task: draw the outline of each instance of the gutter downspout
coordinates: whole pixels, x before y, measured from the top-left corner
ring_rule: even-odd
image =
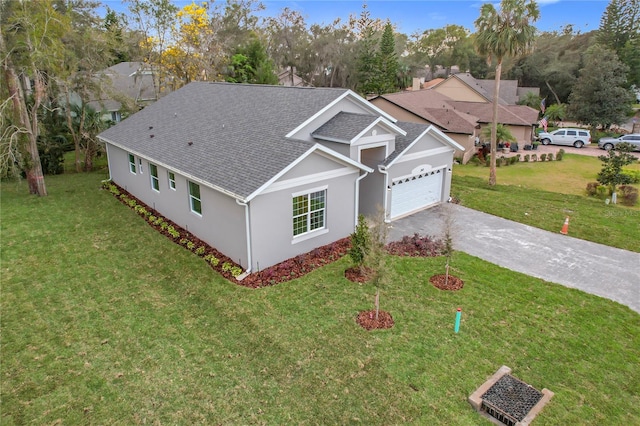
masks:
[[[247,256],[248,268],[242,274],[237,277],[238,281],[240,281],[250,274],[252,270],[251,244],[250,225],[249,205],[247,203],[240,200],[236,198],[235,200],[237,204],[245,208],[245,216],[246,236],[247,252]]]
[[[391,222],[387,215],[388,210],[387,205],[388,207],[388,172],[385,166],[381,164],[382,165],[378,165],[378,171],[382,174],[384,175],[384,190],[383,197],[384,203],[383,201],[384,207],[383,205],[384,211],[384,221],[385,223],[389,223]]]
[[[369,174],[368,172],[364,172],[364,174],[363,174],[356,179],[355,186],[356,184],[355,191],[355,209],[354,207],[355,214],[354,223],[354,227],[357,227],[358,223],[359,209],[359,193],[360,181]]]

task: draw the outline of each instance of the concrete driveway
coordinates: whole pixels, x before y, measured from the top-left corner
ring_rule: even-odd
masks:
[[[399,240],[405,235],[421,234],[439,237],[443,236],[443,219],[450,208],[454,223],[452,227],[454,248],[508,269],[574,288],[618,302],[640,313],[640,254],[578,239],[559,233],[563,223],[558,223],[558,233],[553,233],[477,211],[455,204],[444,204],[395,221],[389,225],[389,241]]]

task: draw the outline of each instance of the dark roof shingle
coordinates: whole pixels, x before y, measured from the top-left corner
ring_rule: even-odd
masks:
[[[101,138],[183,173],[199,179],[235,196],[246,198],[311,148],[315,143],[307,141],[288,139],[285,135],[345,93],[347,89],[306,88],[201,82],[194,82],[168,95],[125,120],[100,134]]]

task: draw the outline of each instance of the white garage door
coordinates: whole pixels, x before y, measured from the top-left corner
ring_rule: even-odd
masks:
[[[391,194],[392,199],[391,204],[391,219],[426,207],[439,202],[441,198],[443,182],[444,169],[439,169],[400,179],[393,182]]]

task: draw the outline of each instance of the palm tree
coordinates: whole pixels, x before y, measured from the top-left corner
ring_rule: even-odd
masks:
[[[505,142],[514,142],[517,140],[510,131],[509,127],[499,122],[496,127],[496,142],[497,144]],[[485,127],[482,132],[482,135],[487,138],[491,137],[492,131],[492,127]]]
[[[532,45],[535,37],[536,29],[531,23],[536,21],[539,16],[539,9],[534,0],[502,0],[499,12],[492,4],[487,3],[482,6],[480,17],[474,22],[477,29],[476,48],[479,54],[486,56],[488,60],[495,60],[496,64],[495,73],[495,84],[493,98],[493,111],[491,133],[491,155],[489,185],[496,185],[496,143],[499,90],[503,59],[507,56],[515,56],[526,52]]]

